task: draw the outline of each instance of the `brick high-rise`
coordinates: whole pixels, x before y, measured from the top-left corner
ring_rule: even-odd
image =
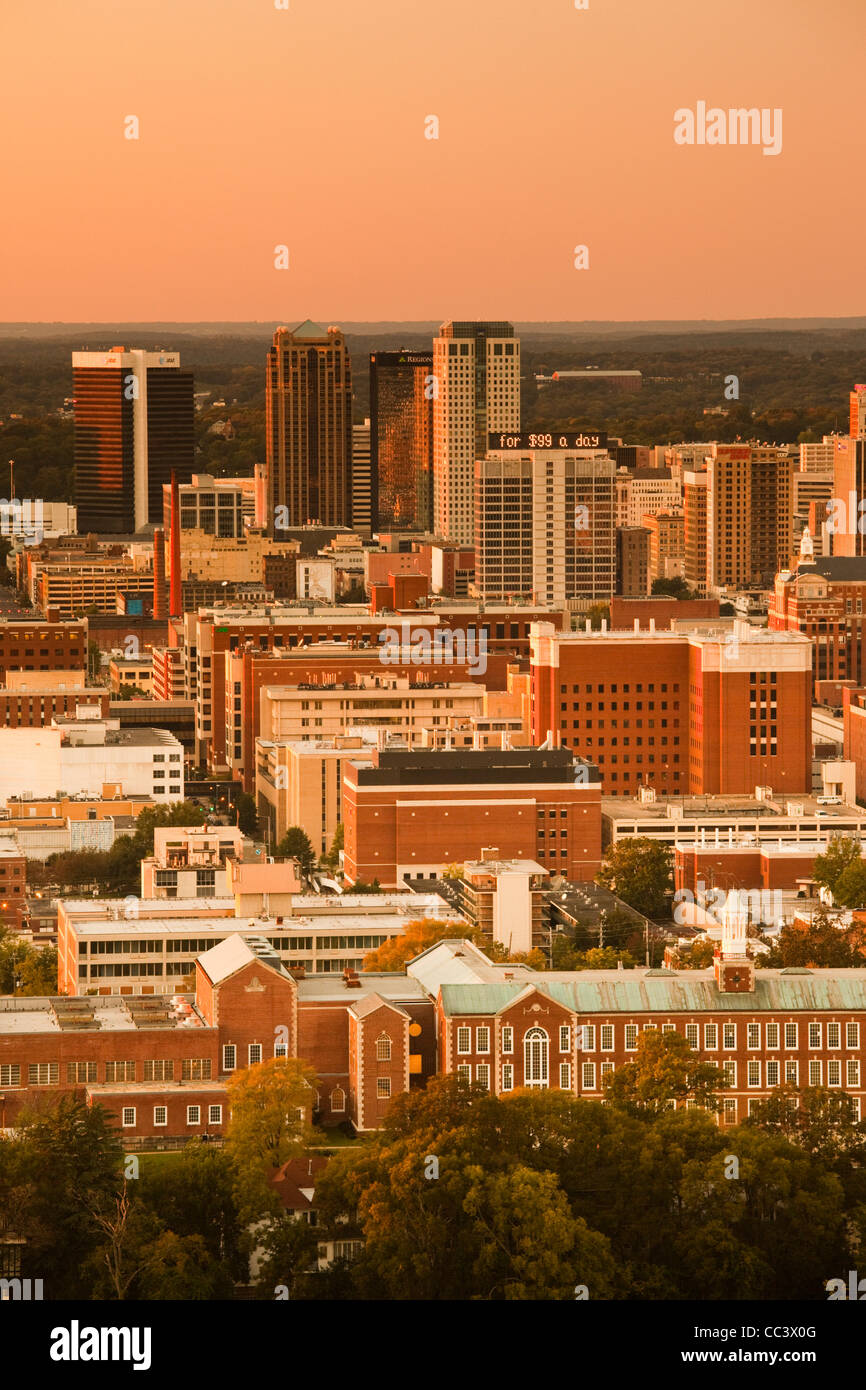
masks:
[[[756,785],[771,785],[779,794],[808,792],[811,787],[811,642],[800,634],[767,631],[738,624],[733,631],[680,632],[658,631],[557,633],[541,622],[532,627],[532,733],[535,744],[552,737],[599,767],[605,795],[634,795],[643,784],[667,795],[753,793]]]
[[[266,398],[267,528],[278,539],[286,529],[315,522],[325,526],[351,525],[352,417],[352,384],[350,358],[344,335],[338,327],[321,328],[308,320],[295,329],[277,328],[267,359]]]

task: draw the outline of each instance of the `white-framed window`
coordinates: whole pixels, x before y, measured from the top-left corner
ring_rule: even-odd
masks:
[[[187,1125],[189,1126],[201,1124],[201,1107],[198,1105],[187,1105]]]
[[[471,1028],[467,1026],[460,1026],[457,1030],[457,1050],[458,1054],[469,1054],[471,1051]]]
[[[777,1060],[768,1060],[766,1063],[766,1083],[768,1088],[778,1086],[780,1078],[780,1062]]]
[[[672,1023],[666,1023],[662,1025],[662,1033],[664,1034],[676,1031],[676,1025]]]
[[[20,1064],[2,1064],[0,1067],[0,1086],[9,1087],[16,1087],[20,1085]]]
[[[470,1064],[459,1064],[457,1068],[457,1075],[461,1083],[471,1084],[472,1076],[472,1069]]]
[[[288,1058],[288,1043],[275,1041],[274,1048],[274,1058]]]
[[[330,1108],[333,1113],[343,1113],[345,1110],[345,1105],[346,1097],[345,1092],[341,1087],[337,1086],[332,1091],[330,1095]]]
[[[818,1087],[822,1085],[822,1064],[820,1060],[816,1059],[810,1059],[809,1064],[809,1086]]]
[[[723,1048],[726,1050],[736,1050],[736,1024],[729,1022],[723,1023]]]
[[[841,1046],[841,1025],[837,1022],[829,1022],[827,1025],[827,1047],[830,1049],[839,1049]]]
[[[122,1127],[134,1127],[136,1123],[136,1107],[123,1107],[122,1112]]]
[[[571,1045],[571,1028],[567,1024],[559,1027],[559,1052],[566,1053],[570,1051]]]
[[[699,1046],[699,1025],[692,1023],[685,1026],[685,1036],[689,1045],[693,1050],[697,1050]]]
[[[760,1024],[756,1022],[749,1022],[747,1025],[747,1047],[752,1050],[760,1049]]]
[[[582,1088],[585,1090],[596,1090],[596,1066],[594,1062],[584,1062],[582,1068]]]
[[[167,1125],[167,1106],[163,1105],[154,1106],[153,1117],[153,1123],[155,1127],[162,1127]]]
[[[28,1064],[28,1084],[32,1086],[37,1085],[59,1084],[59,1064],[55,1062],[45,1062]]]
[[[614,1030],[613,1025],[602,1025],[600,1029],[600,1043],[602,1051],[610,1051],[614,1050]]]
[[[638,1040],[638,1029],[637,1025],[629,1024],[625,1026],[625,1051],[633,1051],[637,1050]]]
[[[798,1045],[798,1025],[794,1022],[786,1022],[784,1026],[784,1030],[785,1050],[791,1050],[796,1049]]]
[[[501,1042],[503,1054],[512,1054],[514,1049],[513,1040],[513,1027],[510,1025],[503,1025],[501,1032]]]
[[[722,1102],[723,1106],[722,1116],[724,1125],[735,1125],[737,1122],[737,1103],[735,1098],[725,1097]]]
[[[860,1083],[860,1064],[858,1059],[848,1059],[846,1065],[846,1085],[849,1087],[859,1087]]]
[[[614,1072],[615,1068],[615,1064],[610,1061],[605,1061],[601,1063],[600,1073],[602,1078],[607,1075]]]
[[[209,1105],[208,1112],[208,1124],[222,1124],[222,1106],[218,1104]]]
[[[860,1044],[860,1027],[859,1022],[848,1022],[846,1025],[846,1048],[859,1050]]]
[[[253,1065],[261,1063],[262,1059],[262,1043],[253,1043],[248,1045],[248,1061],[249,1065]]]
[[[388,1077],[377,1077],[377,1099],[388,1099],[391,1095],[391,1079]]]
[[[724,1075],[731,1086],[736,1087],[737,1083],[737,1065],[736,1061],[730,1060],[725,1060],[722,1064]]]
[[[798,1062],[793,1060],[785,1060],[785,1080],[786,1084],[798,1084],[799,1069],[798,1068]]]
[[[489,1090],[490,1084],[490,1068],[488,1063],[481,1063],[476,1066],[476,1081]]]
[[[777,1050],[780,1046],[780,1025],[776,1022],[769,1022],[765,1025],[766,1043],[766,1050]]]
[[[223,1044],[223,1071],[233,1071],[236,1067],[236,1058],[237,1052],[236,1045],[232,1044]]]
[[[704,1029],[704,1050],[717,1050],[718,1046],[718,1026],[715,1024],[705,1024]]]
[[[761,1065],[759,1060],[749,1060],[747,1064],[747,1087],[754,1088],[760,1087],[761,1081],[760,1072],[761,1074]]]
[[[841,1059],[829,1059],[827,1063],[827,1083],[829,1087],[837,1087],[841,1086]]]
[[[548,1082],[548,1064],[549,1042],[547,1033],[539,1027],[533,1027],[524,1035],[524,1077],[526,1086],[546,1086]]]
[[[581,1050],[588,1051],[595,1051],[596,1047],[596,1025],[584,1024],[579,1029],[578,1045]],[[562,1048],[559,1050],[566,1050]]]
[[[513,1089],[513,1064],[509,1063],[504,1063],[502,1067],[502,1091],[509,1091]]]
[[[560,1063],[559,1070],[559,1088],[566,1091],[571,1091],[571,1063]]]
[[[822,1044],[821,1035],[822,1030],[820,1022],[811,1021],[808,1025],[808,1045],[810,1049],[820,1049]]]
[[[476,1053],[483,1055],[490,1052],[490,1031],[489,1026],[484,1025],[476,1027]]]
[[[376,1039],[376,1061],[387,1061],[391,1060],[392,1050],[392,1042],[390,1036],[383,1034]]]

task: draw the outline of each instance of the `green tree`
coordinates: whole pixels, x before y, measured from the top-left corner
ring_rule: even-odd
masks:
[[[846,1092],[819,1087],[801,1087],[788,1083],[775,1089],[767,1099],[754,1104],[744,1124],[782,1135],[811,1154],[831,1158],[846,1154],[855,1156],[861,1161],[866,1155],[866,1125],[858,1121],[855,1102]]]
[[[288,828],[286,833],[275,849],[274,857],[279,860],[293,859],[297,863],[300,874],[304,879],[309,879],[315,867],[316,861],[314,849],[307,833],[299,826],[293,826]]]
[[[687,600],[693,598],[694,594],[685,579],[679,576],[667,578],[661,577],[654,579],[651,590],[652,594],[670,597],[680,600]]]
[[[678,947],[676,953],[676,970],[702,970],[712,965],[715,951],[715,943],[708,937],[699,937],[686,944]]]
[[[691,1100],[704,1109],[715,1111],[721,1108],[717,1093],[729,1086],[723,1070],[712,1063],[702,1061],[683,1035],[676,1031],[663,1032],[651,1028],[640,1032],[635,1060],[624,1064],[604,1078],[605,1098],[610,1105],[621,1108],[634,1115],[655,1116],[670,1108],[673,1102]]]
[[[340,854],[344,848],[344,824],[341,820],[337,826],[328,852],[320,858],[324,866],[333,872],[339,870]]]
[[[661,917],[668,911],[672,880],[672,854],[669,846],[649,838],[640,836],[625,838],[610,846],[595,881],[612,890],[628,905],[651,917]]]
[[[19,967],[19,986],[17,993],[23,996],[49,997],[58,995],[58,956],[57,947],[30,947]]]
[[[856,936],[852,930],[839,927],[829,912],[823,907],[816,910],[810,924],[788,923],[784,925],[763,960],[764,965],[772,969],[793,966],[812,968],[848,968],[862,963],[862,958],[855,944]]]
[[[235,1280],[244,1281],[248,1274],[245,1234],[240,1218],[235,1191],[236,1171],[229,1152],[224,1148],[198,1140],[189,1144],[168,1163],[153,1167],[143,1165],[138,1188],[139,1197],[157,1217],[163,1226],[181,1238],[201,1237],[212,1258],[227,1268]]]
[[[238,827],[244,835],[255,837],[259,832],[259,824],[255,800],[253,796],[245,792],[241,792],[236,796],[234,804],[236,813]]]
[[[817,884],[826,888],[835,895],[838,882],[847,869],[861,860],[861,847],[859,839],[845,836],[833,836],[823,854],[816,857],[814,864],[813,876]]]
[[[610,623],[610,606],[607,604],[597,603],[589,607],[583,615],[584,621],[588,620],[592,630],[597,631],[601,630],[602,622]]]

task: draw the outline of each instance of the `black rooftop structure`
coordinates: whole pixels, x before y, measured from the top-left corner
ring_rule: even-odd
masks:
[[[569,749],[533,749],[502,750],[451,750],[379,751],[376,766],[357,766],[357,779],[360,786],[435,784],[463,783],[467,784],[528,783],[574,784],[601,783],[601,774],[596,766],[576,757]],[[575,774],[578,768],[583,771],[579,780]]]

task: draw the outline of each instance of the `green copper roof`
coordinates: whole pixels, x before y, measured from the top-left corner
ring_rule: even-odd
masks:
[[[755,992],[739,994],[720,993],[711,974],[655,972],[632,971],[584,972],[570,980],[545,980],[543,974],[531,983],[536,989],[577,1014],[618,1013],[777,1012],[866,1010],[866,970],[826,970],[793,976],[777,971],[757,971]],[[510,983],[442,984],[441,993],[445,1014],[451,1016],[497,1013],[527,989],[526,981]]]
[[[328,333],[320,326],[308,319],[298,326],[294,331],[293,336],[296,338],[326,338]]]

